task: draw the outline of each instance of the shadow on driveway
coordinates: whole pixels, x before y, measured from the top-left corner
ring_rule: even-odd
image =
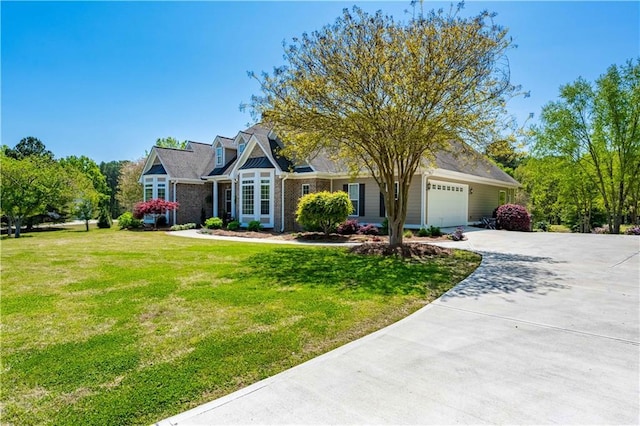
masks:
[[[518,292],[524,292],[539,295],[545,295],[552,291],[568,288],[561,281],[554,271],[558,264],[562,263],[547,257],[526,256],[522,255],[490,252],[478,252],[484,257],[481,266],[457,286],[441,296],[441,301],[445,302],[453,298],[464,298],[471,297],[477,299],[483,296],[493,294],[509,295]]]

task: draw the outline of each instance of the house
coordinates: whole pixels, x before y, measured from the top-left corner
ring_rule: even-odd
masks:
[[[278,153],[283,145],[276,135],[267,128],[259,124],[239,132],[234,138],[217,136],[212,144],[189,142],[185,149],[177,149],[153,147],[146,161],[140,180],[144,187],[144,199],[161,198],[180,202],[180,209],[167,215],[168,224],[199,223],[211,216],[235,218],[244,226],[255,220],[260,221],[264,227],[280,231],[296,230],[300,227],[295,221],[295,212],[299,198],[310,192],[343,190],[348,193],[354,206],[353,217],[361,223],[381,224],[385,217],[384,205],[377,185],[373,178],[364,174],[352,180],[346,170],[327,158],[319,156],[303,165],[295,165]],[[481,155],[476,154],[471,162],[468,156],[457,156],[450,153],[439,153],[432,167],[422,169],[414,177],[410,189],[406,228],[415,229],[427,226],[449,227],[479,222],[483,216],[491,216],[496,206],[513,201],[519,183]]]

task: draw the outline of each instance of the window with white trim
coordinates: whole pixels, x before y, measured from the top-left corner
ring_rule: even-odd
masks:
[[[216,165],[219,166],[223,165],[223,148],[219,146],[216,149]]]
[[[348,184],[348,194],[353,206],[353,210],[354,210],[351,216],[359,216],[359,184],[357,183],[352,183]]]
[[[242,180],[242,215],[254,215],[254,183],[253,179],[248,179],[246,180]]]
[[[146,201],[153,199],[153,183],[145,183],[144,198],[145,202]]]
[[[260,196],[261,196],[260,201],[260,205],[261,215],[270,215],[270,179],[261,179]]]
[[[246,146],[246,144],[244,143],[240,143],[238,146],[238,155],[241,155],[243,152]]]
[[[303,196],[309,194],[310,192],[310,185],[308,184],[302,184],[301,188],[301,192]]]

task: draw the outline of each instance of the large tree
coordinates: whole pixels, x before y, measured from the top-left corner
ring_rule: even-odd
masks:
[[[407,210],[408,191],[414,175],[421,165],[428,165],[437,151],[451,149],[460,141],[473,142],[496,140],[497,122],[503,116],[505,101],[516,90],[509,82],[509,68],[505,53],[511,44],[506,29],[493,24],[493,15],[485,12],[471,18],[460,17],[459,8],[448,12],[432,11],[405,22],[399,22],[381,12],[369,14],[354,6],[352,11],[345,9],[335,23],[310,34],[304,34],[285,49],[286,65],[276,68],[271,75],[264,73],[258,78],[263,94],[252,98],[252,107],[257,118],[272,126],[287,143],[287,151],[292,158],[306,160],[321,150],[346,163],[353,173],[366,172],[374,178],[383,194],[389,223],[390,245],[401,245]],[[393,190],[395,181],[400,184],[397,199]]]
[[[128,161],[123,164],[118,179],[118,190],[116,197],[121,207],[128,211],[133,212],[135,205],[143,199],[143,189],[142,185],[139,181],[146,159],[142,158],[134,162],[130,162]]]
[[[122,161],[111,161],[109,162],[102,162],[98,165],[100,170],[105,177],[106,183],[110,190],[109,208],[110,216],[114,218],[119,216],[122,212],[118,201],[116,197],[118,190],[118,180],[122,166],[126,162]]]
[[[558,156],[580,169],[586,180],[600,193],[608,218],[608,222],[612,233],[619,233],[625,205],[631,199],[640,177],[640,60],[626,62],[623,66],[613,65],[593,84],[581,78],[560,88],[560,99],[543,106],[540,125],[534,128],[536,150],[539,154]]]
[[[52,152],[46,149],[45,144],[35,137],[30,136],[20,140],[13,149],[4,146],[4,151],[7,157],[13,158],[19,160],[28,157],[40,157],[51,160],[54,157]]]
[[[159,147],[171,148],[180,149],[185,149],[187,144],[187,141],[180,141],[177,139],[173,137],[168,137],[164,138],[158,138],[155,145]]]
[[[0,153],[2,165],[0,172],[1,211],[9,218],[10,226],[15,226],[15,237],[19,238],[22,223],[29,217],[47,212],[47,207],[52,205],[57,206],[67,205],[73,197],[72,190],[74,183],[73,179],[58,162],[53,161],[46,157],[36,156],[28,156],[21,159],[16,159]]]

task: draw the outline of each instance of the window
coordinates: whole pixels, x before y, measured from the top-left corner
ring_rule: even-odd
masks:
[[[218,166],[222,166],[223,164],[223,151],[222,147],[218,146],[216,149],[216,165]]]
[[[242,215],[254,215],[254,180],[242,180]]]
[[[144,199],[146,201],[153,199],[153,185],[151,184],[145,184],[145,188]]]
[[[166,198],[166,187],[164,183],[159,183],[157,187],[157,198],[165,200]]]
[[[261,215],[270,215],[270,179],[261,179],[260,196],[261,194],[260,203]]]
[[[355,183],[353,184],[348,184],[348,191],[349,197],[352,203],[354,211],[353,210],[352,216],[358,216],[359,214],[359,184]]]
[[[309,194],[310,192],[310,185],[308,184],[302,184],[302,190],[301,188],[302,194],[303,196]]]
[[[232,193],[231,189],[225,189],[225,212],[228,216],[232,214]]]
[[[238,145],[238,153],[239,155],[243,153],[244,150],[246,145],[245,143],[242,143]]]
[[[499,193],[499,205],[504,205],[506,202],[506,192],[501,190]]]

